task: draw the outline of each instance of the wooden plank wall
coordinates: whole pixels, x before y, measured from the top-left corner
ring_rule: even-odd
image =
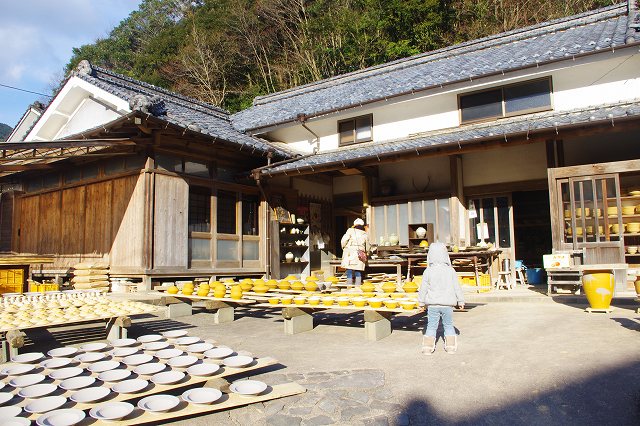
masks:
[[[189,191],[188,184],[183,178],[159,174],[155,174],[154,207],[154,232],[153,255],[153,269],[178,267],[187,268],[188,264],[188,201]]]
[[[111,217],[111,237],[113,241],[111,253],[111,267],[144,267],[144,260],[143,253],[145,244],[144,240],[145,186],[145,174],[141,174],[135,179],[118,180],[113,182],[112,197],[113,213]]]
[[[111,180],[32,195],[25,195],[16,199],[16,210],[13,233],[14,237],[13,250],[17,252],[54,255],[59,256],[53,268],[65,268],[85,259],[100,259],[109,260],[109,253],[115,261],[125,262],[127,267],[141,265],[142,254],[141,237],[143,226],[141,213],[128,210],[133,209],[141,210],[140,201],[131,200],[135,194],[144,195],[144,187],[139,188],[140,174],[116,178]],[[125,253],[110,253],[115,249],[126,249]],[[121,230],[121,226],[126,217],[127,230]],[[127,233],[127,243],[113,244],[122,240]]]

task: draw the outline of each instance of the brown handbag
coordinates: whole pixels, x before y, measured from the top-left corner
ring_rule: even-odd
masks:
[[[367,259],[367,255],[365,251],[363,250],[357,250],[357,254],[358,258],[361,262],[366,263]]]

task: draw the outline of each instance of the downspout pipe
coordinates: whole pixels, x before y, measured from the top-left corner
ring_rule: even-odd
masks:
[[[307,130],[309,132],[314,136],[314,140],[315,146],[313,149],[313,154],[315,154],[319,151],[320,139],[319,135],[318,135],[308,127],[306,123],[307,119],[306,115],[304,114],[299,114],[298,116],[298,120],[299,120],[303,128]]]

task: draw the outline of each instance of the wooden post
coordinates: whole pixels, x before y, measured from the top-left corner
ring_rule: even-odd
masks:
[[[311,311],[293,307],[287,307],[282,309],[282,315],[284,319],[284,333],[288,335],[297,334],[303,332],[313,330],[313,316],[311,315]]]
[[[461,235],[460,224],[460,217],[464,209],[464,201],[462,175],[462,161],[460,155],[454,155],[449,157],[450,161],[450,188],[451,192],[450,199],[450,205],[451,209],[450,216],[451,243],[457,245],[461,244],[461,238],[465,235]]]
[[[383,339],[391,334],[391,321],[392,313],[383,311],[374,311],[368,310],[364,311],[365,331],[365,338],[370,341],[377,341]]]

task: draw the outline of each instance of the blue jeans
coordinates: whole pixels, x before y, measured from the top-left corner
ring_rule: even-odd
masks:
[[[453,307],[449,306],[428,306],[427,311],[427,316],[428,322],[424,335],[431,337],[436,337],[436,334],[440,318],[442,318],[443,327],[445,336],[455,336],[456,334],[452,319],[453,311]]]
[[[356,270],[347,269],[346,271],[346,275],[349,280],[353,279],[354,277],[354,272],[356,278],[361,278],[362,276],[362,271]]]

